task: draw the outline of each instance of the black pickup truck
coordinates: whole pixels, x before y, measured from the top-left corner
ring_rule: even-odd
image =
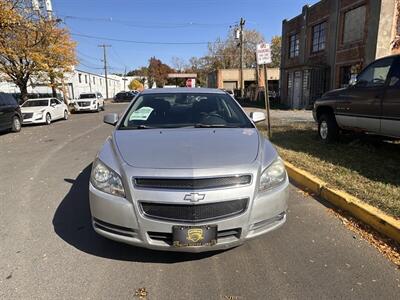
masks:
[[[334,141],[342,130],[356,131],[375,134],[389,137],[400,138],[400,54],[379,59],[373,62],[364,69],[357,77],[357,79],[346,88],[331,91],[324,94],[320,99],[315,102],[313,112],[314,119],[318,122],[318,130],[319,136],[323,141],[328,142]]]

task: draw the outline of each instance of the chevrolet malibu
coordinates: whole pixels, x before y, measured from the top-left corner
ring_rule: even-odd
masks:
[[[99,234],[113,240],[151,249],[193,252],[209,251],[230,248],[241,244],[245,241],[278,228],[285,223],[288,197],[288,177],[284,166],[274,147],[256,130],[255,123],[265,120],[264,113],[254,112],[248,117],[235,100],[224,91],[211,89],[153,89],[142,92],[120,117],[116,114],[109,114],[104,117],[104,122],[117,127],[102,147],[93,163],[89,187],[90,206],[94,230]]]

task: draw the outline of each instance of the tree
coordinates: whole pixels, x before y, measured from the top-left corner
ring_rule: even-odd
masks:
[[[48,20],[34,13],[27,3],[27,1],[11,0],[0,0],[0,74],[4,74],[6,80],[10,80],[16,84],[19,88],[21,93],[21,98],[24,102],[28,97],[27,89],[28,83],[32,76],[46,76],[50,75],[54,77],[53,83],[59,76],[58,69],[65,70],[65,65],[74,62],[74,54],[74,50],[69,49],[68,53],[65,53],[68,47],[74,49],[74,44],[70,41],[66,30],[57,28],[57,21]]]
[[[131,90],[143,90],[144,88],[143,84],[139,81],[139,80],[135,79],[133,80],[129,83],[128,88]]]
[[[172,67],[178,72],[180,72],[184,71],[189,68],[189,66],[187,62],[183,59],[175,56],[171,58]]]
[[[163,87],[166,83],[168,79],[168,74],[172,72],[173,71],[169,66],[165,64],[160,60],[154,57],[153,57],[149,59],[148,73],[148,77],[149,87],[152,87],[154,82],[155,82],[157,87]]]
[[[271,55],[272,63],[271,63],[267,66],[271,68],[276,68],[280,67],[281,59],[281,46],[282,38],[279,36],[273,36],[271,42]]]
[[[207,63],[209,69],[215,70],[221,68],[240,68],[240,52],[239,41],[235,39],[233,30],[230,30],[226,39],[219,38],[213,43],[209,44],[208,54],[204,58]],[[244,42],[243,49],[243,53],[244,67],[254,67],[256,64],[256,60],[255,56],[257,43],[258,44],[264,41],[263,35],[259,32],[255,30],[244,30],[243,33]]]
[[[64,74],[72,71],[72,68],[77,62],[75,54],[75,49],[76,43],[71,40],[69,33],[66,29],[54,27],[49,29],[45,41],[43,49],[44,53],[43,61],[40,66],[46,74],[47,74],[50,86],[52,89],[53,97],[56,97],[56,90],[63,86],[64,80]]]

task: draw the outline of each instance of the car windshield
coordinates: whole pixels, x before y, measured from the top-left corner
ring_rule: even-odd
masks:
[[[124,117],[119,129],[135,129],[158,128],[197,127],[212,128],[216,127],[239,128],[253,128],[252,124],[236,102],[231,97],[226,94],[208,93],[170,93],[158,94],[147,94],[139,96]]]
[[[21,106],[26,107],[33,107],[48,106],[49,104],[49,100],[30,100],[26,102]]]
[[[96,95],[94,94],[81,94],[79,98],[82,99],[87,99],[96,98]]]

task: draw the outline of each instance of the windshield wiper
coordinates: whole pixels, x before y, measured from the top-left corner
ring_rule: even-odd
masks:
[[[146,125],[134,125],[136,126],[131,126],[121,127],[119,128],[125,130],[140,129],[155,129],[158,127],[154,127]]]
[[[240,126],[235,126],[223,124],[206,124],[198,123],[193,126],[196,128],[240,128]]]

